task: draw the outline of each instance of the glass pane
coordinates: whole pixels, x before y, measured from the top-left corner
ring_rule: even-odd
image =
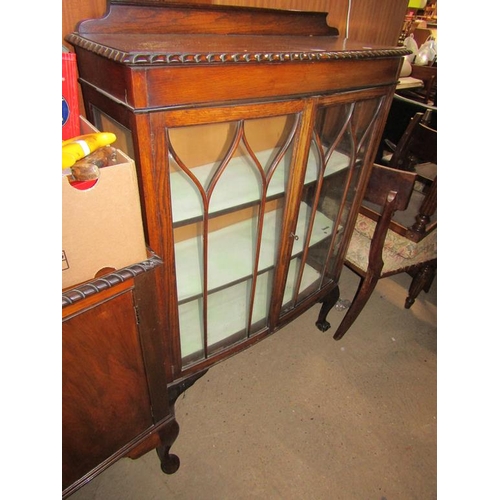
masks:
[[[171,194],[174,226],[176,275],[180,317],[181,349],[184,365],[203,359],[260,331],[267,325],[272,294],[274,273],[282,225],[282,214],[287,183],[291,166],[291,153],[298,123],[296,116],[277,116],[268,118],[172,128],[167,130],[167,140]]]
[[[261,199],[262,195],[262,183],[263,185],[262,173],[252,158],[245,145],[240,142],[233,152],[233,155],[226,164],[219,167],[216,177],[212,176],[209,194],[209,213],[216,213],[220,210],[252,204]]]
[[[309,155],[306,176],[293,249],[293,259],[289,269],[283,306],[283,312],[287,311],[303,299],[335,279],[333,265],[354,196],[375,116],[379,108],[379,98],[355,103],[325,106],[318,109]]]
[[[180,339],[181,343],[181,351],[183,359],[183,363],[187,364],[204,359],[204,338],[203,334],[204,330],[203,321],[203,300],[200,298],[184,303],[180,303],[179,308],[179,315],[180,331],[183,332]]]
[[[323,281],[323,285],[330,281],[339,279],[336,275],[339,271],[335,268],[336,256],[340,248],[340,242],[344,228],[351,210],[362,167],[366,160],[366,155],[373,133],[374,124],[382,103],[382,98],[359,101],[355,103],[352,115],[349,121],[348,133],[351,138],[352,148],[351,165],[338,178],[339,184],[343,185],[345,190],[337,217],[337,229],[335,233],[335,238],[326,259]],[[327,188],[323,197],[335,199],[339,197],[332,186],[331,191],[336,194],[330,195]]]
[[[113,132],[116,136],[116,140],[113,144],[113,147],[118,148],[131,158],[135,160],[135,156],[133,144],[132,134],[130,130],[94,106],[92,105],[92,109],[93,115],[97,129],[104,132]]]

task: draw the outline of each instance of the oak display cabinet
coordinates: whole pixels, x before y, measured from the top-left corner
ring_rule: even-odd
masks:
[[[158,326],[149,337],[151,351],[157,345],[156,360],[145,367],[150,386],[165,387],[163,398],[168,400],[214,364],[268,336],[320,301],[322,305],[316,326],[324,332],[329,326],[326,316],[339,297],[338,284],[348,243],[406,49],[393,47],[371,47],[338,37],[338,31],[326,24],[326,13],[318,13],[189,4],[176,2],[111,0],[104,18],[80,21],[75,32],[66,38],[75,48],[87,118],[99,129],[117,133],[119,147],[136,161],[147,243],[163,262],[153,285]],[[165,471],[172,472],[179,463],[169,454],[172,441],[158,451]]]

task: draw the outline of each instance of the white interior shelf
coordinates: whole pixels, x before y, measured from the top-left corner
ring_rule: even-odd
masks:
[[[239,332],[245,332],[247,328],[249,319],[249,300],[252,280],[245,281],[219,291],[208,296],[207,329],[207,335],[208,347],[216,344]],[[181,352],[183,358],[203,350],[203,313],[202,298],[179,305],[179,316],[181,336]],[[268,317],[268,310],[270,302],[272,281],[274,274],[272,270],[259,275],[256,286],[255,299],[252,316],[252,324],[258,323]],[[319,284],[320,274],[310,266],[306,265],[300,286],[300,293],[315,282]],[[289,279],[286,285],[283,303],[291,301],[296,283]],[[296,276],[300,259],[296,258],[291,260],[290,265],[289,276]]]
[[[210,233],[208,239],[208,292],[252,276],[255,259],[255,247],[257,239],[257,217],[253,217]],[[175,243],[177,287],[179,302],[203,294],[203,238],[200,236]],[[260,256],[258,270],[264,271],[274,266],[278,249],[278,243],[281,230],[281,216],[282,208],[265,213],[264,218]],[[311,217],[311,207],[302,202],[300,208],[297,227],[295,233],[297,237],[293,246],[292,257],[297,255],[303,250],[308,224]],[[316,212],[310,246],[328,237],[332,233],[333,222],[320,212]]]
[[[245,155],[232,158],[218,182],[210,201],[209,208],[209,213],[215,213],[219,211],[257,201],[261,199],[262,181],[256,167],[249,156]],[[198,189],[188,176],[180,168],[176,171],[171,173],[170,179],[173,216],[173,222],[177,223],[195,218],[201,217],[203,213],[203,206],[201,196]],[[267,198],[284,193],[288,176],[284,171],[290,163],[291,147],[277,166],[268,187]],[[190,169],[191,173],[195,176],[206,191],[218,164],[212,163]],[[334,151],[329,159],[325,172],[325,177],[349,166],[349,157],[345,154]],[[311,147],[307,166],[305,184],[316,181],[318,177],[319,156],[315,147]],[[272,162],[278,152],[278,148],[274,148],[255,153],[256,157],[264,168]]]
[[[208,345],[212,346],[238,333],[246,333],[250,319],[250,300],[258,231],[258,218],[256,216],[210,232],[205,243],[202,235],[175,243],[175,256],[182,357],[187,357],[203,350],[203,298],[204,285],[203,244],[207,244],[208,259],[207,272],[208,285],[207,330]],[[218,181],[209,204],[209,213],[214,213],[258,201],[262,198],[262,181],[257,169],[248,155],[233,158]],[[279,240],[282,229],[282,207],[265,213],[263,225],[256,286],[251,323],[255,325],[268,317]],[[174,223],[200,218],[204,213],[199,191],[186,174],[180,170],[170,174]],[[304,249],[308,226],[311,219],[311,208],[305,203],[301,203],[289,271],[283,303],[290,301],[297,285],[295,278],[301,260],[297,257]],[[274,172],[266,194],[268,198],[285,193],[287,175],[286,170],[291,161],[288,152]],[[309,245],[313,245],[331,236],[334,222],[316,210],[311,238]],[[218,165],[214,163],[194,168],[190,171],[206,190]],[[325,177],[348,167],[350,157],[334,151],[326,168]],[[317,181],[319,160],[315,148],[311,148],[306,173],[305,184]],[[302,276],[299,293],[320,280],[320,274],[306,263]],[[255,155],[266,170],[279,150],[275,148],[260,152]]]

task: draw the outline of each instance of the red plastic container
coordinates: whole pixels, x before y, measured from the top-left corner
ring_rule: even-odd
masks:
[[[76,54],[71,52],[63,52],[62,53],[62,141],[80,135],[79,106],[77,75]]]

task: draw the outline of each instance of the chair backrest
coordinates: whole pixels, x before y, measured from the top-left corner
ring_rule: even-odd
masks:
[[[411,120],[404,133],[397,145],[390,162],[391,167],[402,170],[412,170],[416,162],[423,163],[427,162],[437,164],[437,130],[426,125],[426,114],[429,112],[417,112]]]
[[[392,204],[393,211],[405,210],[408,206],[414,186],[416,178],[415,173],[398,170],[390,167],[374,164],[365,193],[364,200],[383,207],[386,203],[390,193],[394,193],[395,199]]]
[[[417,243],[437,227],[437,174],[432,181],[425,180],[424,186],[428,183],[423,192],[413,190],[410,194],[409,206],[399,209],[390,222],[390,229],[395,232]],[[413,171],[415,163],[435,163],[437,169],[437,131],[424,124],[426,114],[420,112],[415,114],[405,131],[394,152],[390,165],[394,169],[401,172]],[[374,199],[367,193],[360,212],[376,221],[380,216],[381,200]],[[416,180],[424,180],[418,174]]]
[[[411,77],[422,80],[424,84],[424,88],[415,90],[411,89],[407,91],[413,99],[422,100],[423,104],[432,101],[435,105],[437,102],[437,66],[420,66],[413,64],[412,66]],[[406,93],[404,89],[401,91]]]
[[[370,273],[379,274],[383,268],[382,252],[387,233],[393,216],[396,211],[405,210],[408,206],[413,190],[417,175],[414,173],[374,164],[372,170],[370,178],[366,189],[364,199],[369,202],[382,207],[380,211],[370,247],[369,256],[369,263]]]
[[[418,112],[427,113],[426,117],[428,126],[435,129],[437,128],[437,107],[432,106],[395,94],[392,101],[391,106],[382,136],[375,161],[378,163],[382,163],[383,152],[386,147],[386,140],[394,144],[398,144],[412,119]]]
[[[390,167],[404,171],[412,171],[416,163],[424,163],[435,164],[437,169],[437,130],[431,128],[425,124],[427,112],[418,112],[412,119],[397,146],[390,163]],[[421,180],[428,184],[424,193],[414,192],[412,197],[411,208],[405,213],[400,213],[391,223],[391,229],[413,241],[419,241],[436,228],[437,222],[435,215],[437,208],[437,174],[433,180],[425,180],[418,175],[416,180]],[[409,217],[412,222],[407,222]]]

